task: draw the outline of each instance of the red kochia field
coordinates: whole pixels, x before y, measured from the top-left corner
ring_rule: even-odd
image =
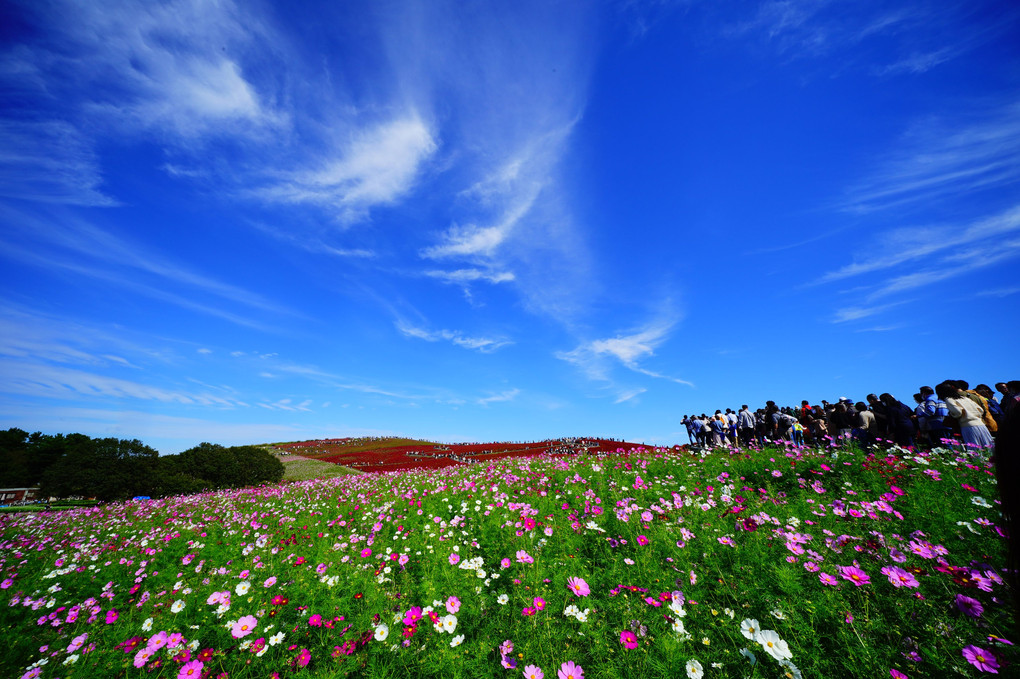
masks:
[[[385,472],[418,469],[438,469],[480,462],[488,462],[511,457],[533,457],[549,455],[597,454],[638,449],[642,444],[622,442],[610,439],[590,438],[562,438],[533,442],[445,443],[389,438],[339,438],[280,444],[275,447],[282,452],[354,468],[366,472]]]

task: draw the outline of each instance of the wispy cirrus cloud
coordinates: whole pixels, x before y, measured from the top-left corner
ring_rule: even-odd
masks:
[[[747,7],[754,7],[753,14],[724,26],[722,33],[732,38],[750,39],[787,61],[818,59],[839,55],[838,70],[853,69],[881,77],[920,75],[960,57],[1015,27],[1019,15],[1015,12],[1001,12],[995,18],[977,19],[971,6],[964,3],[918,4],[908,7],[891,8],[888,3],[877,1],[843,3],[830,0],[767,0]]]
[[[1020,204],[995,215],[976,220],[968,224],[945,224],[892,229],[880,236],[877,243],[869,244],[868,251],[880,254],[867,256],[822,276],[817,283],[826,283],[894,268],[910,262],[917,262],[939,256],[959,257],[961,248],[972,246],[992,255],[1003,238],[1020,231]]]
[[[641,361],[654,355],[657,348],[666,341],[674,325],[674,321],[657,321],[629,335],[619,335],[610,338],[587,341],[570,351],[555,352],[555,357],[577,366],[590,379],[598,381],[613,382],[609,374],[614,364],[619,364],[631,371],[648,376],[690,386],[694,386],[688,381],[644,368]]]
[[[905,301],[901,301],[882,305],[862,306],[845,307],[837,310],[832,319],[832,323],[844,323],[850,321],[855,321],[877,315],[906,303]]]
[[[246,73],[240,55],[252,56],[256,44],[274,44],[253,12],[240,10],[234,3],[197,0],[147,4],[116,2],[100,5],[61,1],[38,11],[34,18],[46,31],[47,39],[33,44],[33,63],[45,65],[42,75],[48,86],[78,100],[84,112],[108,121],[134,125],[143,130],[156,129],[183,139],[195,139],[211,134],[230,136],[271,129],[286,123],[286,119],[263,97]],[[89,53],[88,60],[77,60],[79,53]]]
[[[102,191],[103,178],[98,159],[90,139],[71,124],[58,120],[22,120],[0,119],[0,196],[14,199],[83,206],[115,206],[117,202]]]
[[[334,212],[341,221],[349,223],[365,218],[370,207],[392,203],[409,191],[420,174],[422,167],[439,147],[433,133],[420,117],[413,113],[405,117],[381,123],[371,128],[358,131],[355,138],[344,147],[313,161],[318,167],[291,172],[279,181],[255,190],[254,195],[271,202],[294,203],[307,203],[324,207]]]
[[[514,388],[513,389],[505,390],[500,393],[477,399],[476,403],[483,406],[486,406],[492,403],[513,401],[521,392],[520,389]]]
[[[1020,102],[1013,100],[987,111],[983,106],[980,113],[951,120],[945,119],[931,119],[918,123],[904,136],[897,149],[880,161],[878,169],[866,179],[850,189],[841,207],[854,212],[865,213],[894,207],[926,204],[982,190],[1001,187],[1020,181]]]
[[[459,332],[442,329],[435,331],[428,330],[412,325],[405,321],[398,321],[395,326],[405,336],[420,339],[430,342],[447,341],[457,346],[478,351],[482,353],[491,353],[513,342],[503,337],[498,338],[476,337],[466,336]]]
[[[245,402],[218,394],[184,391],[62,366],[48,365],[33,362],[5,361],[0,364],[0,392],[15,395],[53,399],[77,399],[81,397],[109,398],[139,401],[152,401],[167,404],[206,406],[225,408],[246,407]]]
[[[467,268],[454,270],[430,270],[425,272],[426,276],[450,283],[461,284],[479,281],[483,281],[495,284],[513,281],[515,277],[512,272],[504,271],[487,271],[476,268]]]

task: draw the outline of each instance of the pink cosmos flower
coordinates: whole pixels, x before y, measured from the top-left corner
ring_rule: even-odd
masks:
[[[534,563],[533,557],[528,554],[525,550],[518,550],[516,553],[516,558],[519,563],[526,564],[530,564]]]
[[[526,617],[535,615],[537,613],[537,609],[533,607],[524,607],[522,610],[522,616]]]
[[[399,565],[402,566],[406,565],[409,561],[409,556],[405,554],[401,554],[397,560]]]
[[[890,674],[893,679],[910,679],[907,675],[897,669],[893,668],[894,669],[890,669]]]
[[[650,541],[647,537],[643,535],[639,535],[638,537],[637,535],[637,543],[642,546],[648,545]]]
[[[899,567],[894,567],[886,566],[881,569],[882,573],[886,575],[893,586],[898,588],[902,587],[915,588],[920,585],[913,574]]]
[[[833,576],[827,573],[823,572],[819,574],[819,579],[823,585],[827,585],[834,586],[838,585],[838,580]]]
[[[983,614],[983,606],[979,601],[961,594],[957,594],[955,598],[955,605],[960,611],[971,617],[977,618]]]
[[[580,578],[570,577],[567,582],[568,587],[577,597],[588,596],[590,593],[590,589],[586,581]]]
[[[545,600],[540,597],[534,597],[533,602],[534,606],[536,610],[540,611],[544,610],[546,604]]]
[[[314,614],[309,618],[308,622],[309,626],[318,627],[322,627],[322,616],[319,614]]]
[[[855,566],[849,566],[845,567],[839,567],[841,577],[852,582],[856,586],[861,586],[870,582],[870,577],[861,569]]]
[[[619,641],[626,649],[633,649],[638,647],[638,643],[636,635],[633,632],[625,630],[620,632]]]
[[[372,555],[372,551],[371,549],[366,547],[366,548],[362,550],[360,554],[362,558],[368,558]]]
[[[970,645],[962,649],[962,655],[968,662],[980,670],[992,673],[998,673],[999,665],[993,654],[988,651],[974,645]]]
[[[74,653],[83,646],[88,636],[88,633],[84,633],[74,638],[73,638],[70,644],[67,649],[67,653]]]
[[[254,616],[248,615],[242,617],[235,623],[231,629],[231,633],[234,638],[241,638],[252,633],[258,621]]]
[[[557,679],[584,679],[583,668],[572,661],[568,661],[562,664],[557,674]]]
[[[445,605],[447,610],[451,614],[456,614],[459,610],[461,606],[461,601],[455,596],[450,596],[447,600]]]
[[[501,561],[501,569],[505,569],[510,567],[511,565],[511,560],[508,558],[503,558]]]
[[[536,666],[532,665],[527,665],[523,671],[523,675],[525,679],[544,679],[544,674],[540,668]]]
[[[198,679],[202,674],[205,664],[198,660],[194,660],[182,666],[178,674],[178,679]]]
[[[456,565],[460,560],[460,556],[456,553],[451,553],[449,556],[448,560],[451,566],[452,565]]]
[[[269,588],[273,586],[277,581],[276,576],[272,576],[265,580],[263,584],[264,588]]]
[[[137,651],[133,660],[133,665],[137,668],[142,668],[147,662],[154,652],[147,647]]]
[[[112,624],[118,619],[119,615],[118,611],[115,609],[111,609],[106,613],[105,624]]]
[[[304,667],[308,665],[311,659],[311,654],[309,650],[305,648],[302,648],[297,656],[296,663],[298,667]]]

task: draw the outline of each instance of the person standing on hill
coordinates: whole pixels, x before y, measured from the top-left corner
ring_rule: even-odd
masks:
[[[856,438],[865,447],[872,445],[875,439],[877,429],[875,414],[869,410],[864,402],[857,402],[854,408],[856,412],[857,421]]]
[[[906,405],[896,399],[890,393],[884,393],[880,396],[880,400],[886,409],[888,425],[896,444],[902,447],[910,447],[914,445],[913,439],[914,435],[913,411]]]
[[[742,447],[749,447],[751,440],[754,436],[755,424],[755,419],[753,414],[749,410],[749,406],[744,404],[737,415],[739,437]]]
[[[945,382],[936,386],[935,391],[939,398],[945,402],[950,415],[959,422],[962,437],[965,445],[985,450],[994,444],[990,433],[984,423],[983,414],[978,404],[952,383]]]
[[[950,415],[945,403],[937,397],[934,390],[929,386],[923,386],[918,390],[923,399],[922,405],[923,417],[927,427],[929,440],[932,446],[941,445],[942,440],[952,438],[951,432],[944,419]]]
[[[685,427],[687,432],[690,444],[694,445],[695,438],[694,431],[691,418],[686,415],[683,418],[682,423]]]
[[[995,433],[997,430],[997,424],[990,412],[985,398],[976,391],[969,389],[969,383],[964,380],[957,380],[953,381],[946,381],[955,385],[960,391],[962,395],[974,401],[982,410],[982,420],[990,433]]]
[[[985,399],[986,405],[989,412],[995,420],[997,428],[1004,418],[1004,413],[991,388],[984,384],[980,384],[975,387],[974,391]]]
[[[876,419],[876,435],[879,437],[886,437],[890,431],[888,417],[887,409],[876,394],[868,394],[866,398],[870,408]]]

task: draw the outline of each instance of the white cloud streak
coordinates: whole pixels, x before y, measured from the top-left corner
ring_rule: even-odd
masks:
[[[405,336],[420,339],[430,342],[447,341],[457,346],[478,351],[482,353],[491,353],[513,342],[505,338],[470,337],[456,331],[445,330],[431,331],[412,325],[404,321],[398,321],[395,326]]]
[[[1020,181],[1020,103],[1012,101],[963,124],[957,121],[928,120],[912,129],[901,142],[900,148],[881,161],[881,167],[865,181],[852,188],[841,207],[851,211],[863,213],[895,207],[934,202],[961,195],[971,195],[980,190],[1000,187]]]
[[[345,148],[337,150],[329,158],[317,161],[321,165],[317,169],[294,172],[280,182],[258,189],[254,193],[266,201],[289,203],[309,203],[327,207],[335,211],[341,221],[349,223],[365,218],[369,207],[393,203],[409,191],[420,174],[423,165],[437,150],[438,146],[433,134],[421,119],[413,113],[407,117],[389,121],[363,131]]]
[[[41,121],[0,119],[0,196],[22,200],[85,206],[112,206],[118,203],[101,191],[102,173],[90,140],[73,126],[63,121]]]
[[[693,386],[690,382],[649,370],[640,365],[640,361],[654,355],[656,349],[665,342],[674,324],[673,322],[656,322],[632,334],[594,340],[583,343],[569,352],[555,352],[556,357],[580,368],[590,379],[600,381],[611,381],[608,375],[610,365],[605,359],[614,359],[628,369],[641,374],[660,379],[664,379],[689,386]]]

